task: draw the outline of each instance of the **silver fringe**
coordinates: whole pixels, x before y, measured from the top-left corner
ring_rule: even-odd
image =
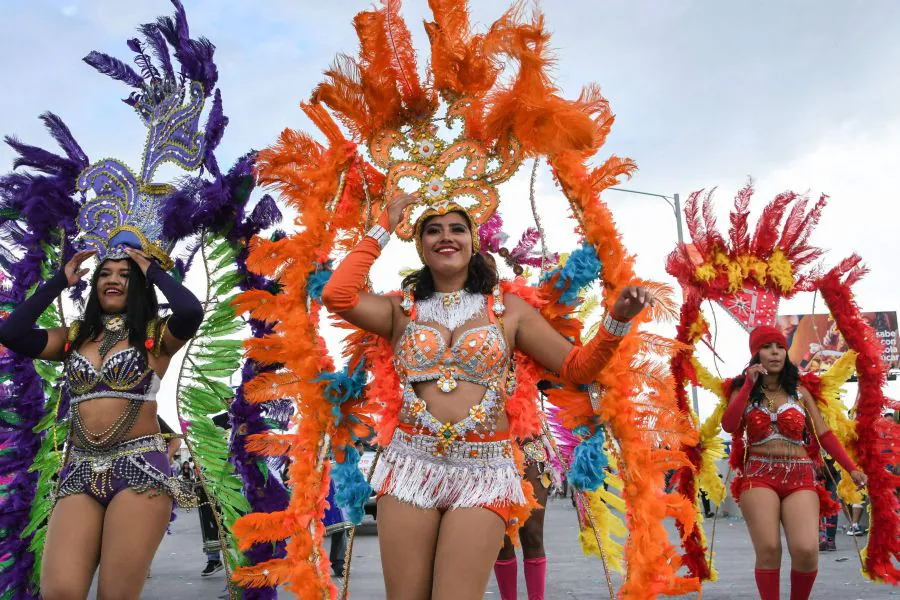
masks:
[[[452,445],[451,451],[444,455],[435,456],[434,452],[439,446],[438,438],[425,435],[410,435],[398,429],[378,462],[371,483],[374,489],[420,508],[454,509],[488,505],[525,504],[526,500],[522,489],[521,478],[511,453],[511,442],[507,440],[498,442],[458,442]]]
[[[442,293],[436,293],[428,299],[416,301],[417,321],[420,323],[435,322],[451,331],[456,329],[466,322],[473,319],[486,316],[486,300],[484,294],[473,294],[464,290],[452,294]],[[448,301],[454,295],[458,296],[458,301]]]

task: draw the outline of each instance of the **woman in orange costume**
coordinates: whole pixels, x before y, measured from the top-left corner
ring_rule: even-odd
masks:
[[[400,194],[392,199],[378,223],[341,263],[322,292],[323,305],[352,324],[389,340],[395,349],[397,370],[404,388],[400,425],[379,461],[372,483],[379,495],[379,538],[387,597],[391,599],[482,599],[507,526],[512,528],[533,503],[523,489],[504,405],[508,385],[512,350],[516,347],[553,372],[574,383],[590,383],[614,352],[631,319],[652,301],[647,290],[635,286],[624,289],[604,323],[604,330],[583,347],[575,347],[551,327],[540,314],[517,295],[500,295],[497,274],[479,253],[477,233],[465,208],[451,202],[428,208],[415,222],[415,239],[424,267],[405,280],[403,297],[365,293],[367,274],[408,206],[419,202],[414,196]]]
[[[811,393],[799,383],[799,370],[788,360],[786,339],[778,328],[762,325],[753,330],[750,337],[751,364],[742,375],[734,380],[728,406],[722,419],[722,428],[727,432],[746,431],[746,452],[742,471],[733,488],[749,530],[756,555],[755,577],[761,600],[778,600],[781,556],[779,522],[783,523],[791,559],[791,600],[805,600],[809,598],[817,574],[819,498],[816,488],[816,467],[806,446],[817,438],[822,447],[849,473],[857,485],[865,485],[866,477],[854,463],[826,424]]]

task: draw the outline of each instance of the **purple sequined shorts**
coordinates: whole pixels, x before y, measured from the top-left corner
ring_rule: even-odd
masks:
[[[166,452],[166,444],[162,436],[157,434],[128,440],[108,450],[92,451],[73,446],[70,450],[67,462],[61,471],[57,499],[76,494],[87,494],[106,507],[118,493],[125,489],[132,489],[138,493],[150,492],[151,497],[164,493],[170,496],[182,507],[197,507],[196,496],[176,477],[172,476]]]

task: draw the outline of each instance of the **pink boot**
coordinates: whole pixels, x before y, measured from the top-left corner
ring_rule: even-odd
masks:
[[[546,572],[546,556],[539,558],[524,559],[524,573],[528,595],[528,600],[544,600]]]
[[[508,560],[496,560],[494,567],[494,571],[500,594],[501,600],[517,600],[517,560],[515,557]],[[527,565],[526,567],[526,575],[527,573]]]

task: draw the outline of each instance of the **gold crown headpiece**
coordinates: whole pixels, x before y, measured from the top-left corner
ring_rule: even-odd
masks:
[[[496,186],[512,177],[520,166],[523,157],[520,145],[513,137],[497,143],[495,148],[489,148],[477,140],[466,137],[465,129],[449,143],[440,137],[432,119],[424,119],[413,124],[406,134],[394,129],[384,129],[376,133],[369,142],[369,152],[374,164],[386,170],[384,195],[385,201],[404,191],[403,183],[410,182],[419,187],[413,192],[422,202],[405,208],[395,232],[404,241],[415,240],[421,259],[420,232],[418,225],[428,217],[461,210],[468,216],[473,236],[473,248],[478,252],[478,228],[486,222],[497,209],[499,202],[499,194]],[[446,123],[449,128],[462,119],[469,102],[465,97],[451,103],[446,112]],[[462,162],[462,173],[457,176],[447,174],[452,167]],[[426,210],[414,218],[414,214],[424,205]]]

